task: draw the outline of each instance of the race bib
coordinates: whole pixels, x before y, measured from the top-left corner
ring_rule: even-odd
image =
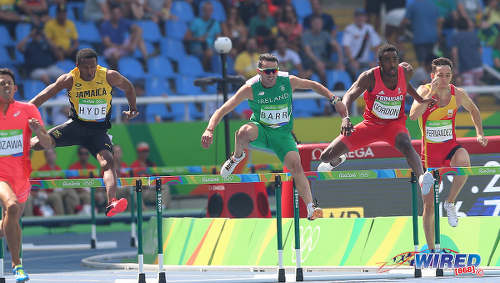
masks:
[[[105,119],[107,114],[107,104],[105,99],[80,99],[78,107],[78,116],[81,120],[90,121],[101,121]]]
[[[436,143],[443,142],[453,139],[453,135],[452,120],[440,120],[436,121],[427,121],[426,124],[426,138],[428,141]]]
[[[263,105],[261,109],[260,117],[260,121],[269,126],[273,128],[277,128],[287,124],[290,120],[290,117],[288,109],[288,105]]]
[[[21,156],[23,153],[23,131],[19,129],[20,130],[0,130],[0,156]]]
[[[400,100],[390,101],[383,101],[376,99],[374,102],[372,109],[372,113],[381,119],[396,119],[400,116],[399,115],[401,108],[402,103]]]

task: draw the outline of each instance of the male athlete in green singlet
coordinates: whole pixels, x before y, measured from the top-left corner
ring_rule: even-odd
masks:
[[[231,174],[239,162],[245,158],[245,150],[251,143],[254,147],[272,150],[290,171],[295,181],[299,193],[307,205],[308,219],[312,220],[322,217],[322,210],[314,204],[309,183],[304,173],[295,141],[291,133],[293,126],[292,103],[292,94],[295,89],[310,89],[327,98],[335,107],[337,112],[344,118],[347,114],[346,109],[340,98],[336,97],[326,88],[318,82],[300,78],[278,70],[278,60],[273,54],[263,54],[259,56],[258,75],[248,80],[236,93],[213,114],[201,139],[202,146],[208,148],[213,140],[213,131],[222,118],[231,111],[245,99],[249,101],[250,107],[253,112],[250,122],[242,126],[235,134],[235,148],[233,156],[224,163],[221,170],[221,176],[226,177]],[[347,118],[342,120],[350,125],[342,125],[342,134],[350,135],[352,125]]]

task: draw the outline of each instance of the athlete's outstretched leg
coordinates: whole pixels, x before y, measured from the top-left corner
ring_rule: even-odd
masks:
[[[284,165],[289,169],[292,176],[293,177],[299,194],[307,205],[308,217],[311,220],[322,217],[323,215],[322,210],[318,207],[314,207],[312,195],[309,182],[306,177],[303,170],[300,159],[299,153],[295,151],[289,151],[285,156],[284,161]]]
[[[257,126],[253,123],[247,123],[239,128],[239,130],[235,134],[235,147],[233,155],[224,163],[221,169],[220,173],[223,177],[227,177],[233,172],[236,167],[245,157],[244,150],[248,148],[250,142],[255,140],[258,136],[259,132]]]
[[[108,205],[106,208],[106,215],[110,217],[116,214],[124,211],[127,207],[128,203],[126,199],[122,198],[118,200],[116,199],[117,181],[117,174],[114,165],[112,153],[108,150],[101,150],[97,155],[97,160],[98,160],[103,171],[103,180],[106,186],[106,190]]]

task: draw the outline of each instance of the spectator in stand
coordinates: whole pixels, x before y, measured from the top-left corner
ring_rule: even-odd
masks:
[[[109,21],[111,17],[110,14],[110,9],[106,0],[85,0],[85,4],[83,14],[86,21],[100,22],[103,21]]]
[[[246,26],[250,25],[251,20],[258,12],[259,7],[256,1],[248,1],[242,0],[235,4],[235,6],[238,7],[238,13]]]
[[[152,20],[158,24],[167,20],[173,20],[177,19],[177,17],[171,13],[172,0],[148,0],[148,4],[147,8],[150,10],[147,10],[147,14],[150,15]]]
[[[130,164],[130,167],[133,171],[133,175],[136,176],[148,176],[147,168],[150,167],[154,167],[157,165],[149,159],[149,157],[150,147],[148,143],[144,142],[141,142],[137,144],[136,148],[137,154],[137,158],[134,162]]]
[[[356,9],[354,15],[354,23],[348,25],[344,31],[342,42],[343,50],[348,63],[348,70],[352,77],[356,77],[360,73],[365,70],[372,68],[377,64],[376,59],[373,53],[382,42],[379,36],[372,25],[366,23],[367,19],[365,9]]]
[[[365,0],[365,5],[364,10],[366,11],[367,21],[368,22],[373,25],[375,29],[380,31],[382,23],[390,23],[387,18],[392,10],[404,8],[407,1],[403,0]],[[385,13],[386,19],[380,19],[381,12],[382,8],[382,5],[385,5]]]
[[[452,35],[451,41],[452,55],[452,59],[454,66],[453,70],[458,70],[461,77],[463,86],[476,86],[480,84],[480,80],[483,74],[482,60],[481,55],[481,43],[476,33],[470,25],[469,27],[470,21],[464,18],[459,18],[457,25],[458,31]],[[476,98],[477,94],[468,93],[472,100]]]
[[[439,29],[439,23],[441,20],[438,8],[433,0],[415,0],[407,5],[405,17],[402,23],[403,27],[409,24],[410,25],[410,29],[413,33],[413,43],[416,55],[419,65],[424,65],[425,60],[431,53],[432,55],[434,46],[438,41],[439,36],[441,32]]]
[[[53,192],[48,194],[48,202],[52,207],[56,215],[69,214],[74,214],[76,210],[80,203],[79,197],[77,193],[74,189],[68,189],[56,188]],[[57,156],[54,148],[44,150],[44,154],[46,162],[43,166],[38,169],[38,171],[58,171],[62,170],[56,163]]]
[[[246,49],[242,49],[244,50],[238,54],[235,60],[234,68],[237,73],[243,76],[248,79],[256,75],[257,74],[257,70],[259,59],[260,54],[258,50],[257,41],[255,38],[249,38],[247,42]]]
[[[336,28],[334,20],[332,16],[322,12],[324,11],[321,6],[319,0],[310,0],[311,5],[312,9],[312,14],[304,18],[303,25],[305,29],[311,29],[311,23],[313,18],[318,16],[322,18],[323,22],[323,30],[329,33],[331,33],[332,37],[336,37]]]
[[[279,69],[282,71],[290,72],[301,77],[309,77],[313,74],[309,71],[309,73],[304,72],[302,65],[301,59],[297,52],[287,47],[287,40],[282,36],[278,36],[276,43],[276,50],[271,53],[278,58],[279,65]]]
[[[248,31],[243,21],[239,15],[236,7],[232,6],[229,10],[229,13],[226,22],[222,23],[222,34],[230,38],[232,42],[233,47],[232,51],[236,52],[243,49],[248,37]]]
[[[273,37],[275,33],[276,25],[275,21],[273,17],[269,15],[268,4],[262,1],[258,9],[258,14],[251,18],[250,23],[249,29],[249,33],[250,37],[255,37],[257,40],[257,44],[262,45],[273,46]]]
[[[292,5],[285,5],[280,11],[280,18],[278,23],[278,27],[279,33],[285,37],[290,47],[295,50],[300,50],[300,39],[303,30],[301,24],[297,20],[297,16],[294,9]]]
[[[326,85],[326,70],[335,68],[341,70],[345,69],[343,61],[343,53],[340,46],[335,38],[331,37],[331,34],[322,30],[323,23],[321,17],[315,16],[312,20],[311,30],[306,30],[302,37],[302,43],[305,54],[304,61],[305,68],[309,70],[314,70],[318,75],[323,85]],[[329,50],[335,51],[337,56],[336,60],[333,60]]]
[[[109,61],[111,66],[115,68],[119,59],[133,52],[138,48],[139,48],[145,62],[147,61],[148,55],[142,35],[142,29],[131,21],[122,17],[122,9],[118,6],[113,6],[111,9],[111,20],[103,22],[101,26],[100,31],[105,48],[104,55]],[[127,37],[130,32],[130,35]]]
[[[187,41],[187,45],[189,52],[201,59],[205,70],[210,70],[210,61],[213,54],[213,44],[217,36],[221,33],[221,29],[220,25],[216,20],[212,19],[213,9],[213,4],[209,1],[205,1],[202,7],[201,17],[197,17],[192,21],[188,30],[185,35],[185,41]]]
[[[425,63],[423,66],[419,66],[414,72],[413,76],[411,79],[412,84],[416,86],[424,85],[427,84],[431,83],[431,77],[430,75],[432,71],[432,61],[437,58],[437,57],[431,54],[425,59]],[[409,103],[409,105],[410,109],[413,102]],[[405,104],[405,108],[408,105],[408,104]]]
[[[74,24],[71,20],[67,19],[67,7],[64,3],[57,6],[55,19],[50,19],[45,25],[44,29],[45,35],[51,44],[56,47],[56,56],[59,61],[66,58],[74,61],[79,44],[78,39],[78,34]]]
[[[0,25],[5,25],[8,30],[11,36],[15,36],[15,28],[17,23],[22,22],[27,22],[31,19],[27,16],[20,14],[17,6],[18,0],[2,0],[0,3]]]
[[[148,176],[150,175],[147,170],[148,167],[156,167],[155,163],[149,159],[150,147],[147,142],[139,142],[136,147],[137,154],[137,158],[134,162],[130,164],[130,167],[133,171],[134,176]],[[150,189],[143,190],[143,196],[144,204],[148,206],[155,207],[156,203],[156,193],[152,186]],[[162,203],[164,207],[170,200],[169,187],[165,183],[162,187]]]
[[[457,4],[458,16],[464,18],[468,22],[468,26],[473,29],[476,27],[478,27],[482,19],[483,4],[481,0],[457,0]]]
[[[436,0],[435,2],[438,8],[439,14],[440,19],[441,17],[441,21],[440,25],[441,25],[443,29],[451,29],[455,28],[458,17],[457,4],[456,0]]]
[[[70,170],[93,170],[98,168],[89,162],[89,153],[88,149],[82,146],[79,146],[77,152],[78,156],[78,160],[69,167]],[[76,188],[76,190],[80,199],[80,202],[76,209],[78,213],[90,215],[91,210],[90,203],[90,188]],[[96,204],[101,202],[99,201],[102,197],[105,202],[105,196],[100,196],[103,194],[98,194],[96,189]],[[80,175],[79,178],[87,178],[91,176],[89,171],[86,175]],[[96,174],[94,174],[94,177],[97,177]]]
[[[494,67],[496,71],[500,72],[500,37],[497,37],[495,44],[493,48],[493,53]]]
[[[24,67],[31,79],[40,80],[47,84],[56,79],[65,72],[57,66],[55,55],[57,50],[55,46],[51,45],[40,28],[34,27],[29,35],[19,42],[16,48],[25,55],[25,62]]]
[[[123,152],[121,146],[117,144],[116,144],[114,145],[113,146],[114,166],[119,177],[125,177],[130,176],[127,163],[123,161]]]
[[[17,4],[18,9],[25,15],[30,18],[31,22],[37,26],[41,26],[49,19],[48,10],[48,5],[46,0],[20,0]]]
[[[490,0],[487,7],[485,8],[484,12],[484,19],[488,26],[496,25],[498,27],[500,24],[500,1],[498,0]]]

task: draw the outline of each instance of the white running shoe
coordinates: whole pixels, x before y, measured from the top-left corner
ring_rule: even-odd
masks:
[[[419,177],[419,182],[422,192],[423,195],[427,195],[430,191],[432,187],[434,184],[435,179],[434,178],[432,175],[432,173],[427,171]]]
[[[448,222],[451,227],[456,227],[458,224],[458,219],[456,209],[454,203],[451,203],[447,201],[444,202],[444,207],[446,210],[448,218]]]
[[[346,154],[342,154],[335,163],[332,164],[332,162],[321,162],[316,170],[322,172],[327,172],[332,171],[332,170],[340,165],[345,162],[346,158]]]
[[[323,210],[320,208],[317,200],[314,200],[314,202],[312,206],[308,206],[307,208],[308,214],[307,218],[309,219],[307,220],[314,220],[318,218],[323,218]]]
[[[224,163],[221,169],[220,174],[223,178],[227,178],[234,170],[239,163],[246,157],[245,151],[243,151],[241,156],[237,158],[233,156],[235,155],[234,154]]]

